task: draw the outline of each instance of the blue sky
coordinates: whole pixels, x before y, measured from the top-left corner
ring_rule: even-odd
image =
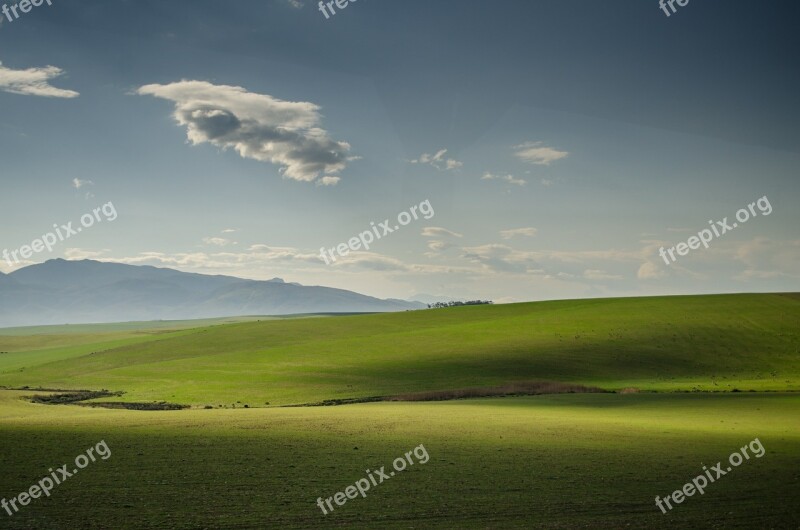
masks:
[[[16,264],[0,261],[0,272],[58,257],[85,258],[173,267],[181,270],[340,287],[382,297],[408,298],[421,295],[513,301],[599,296],[800,290],[799,198],[800,38],[791,26],[800,8],[787,0],[761,5],[738,0],[715,5],[694,0],[667,18],[655,0],[598,3],[585,1],[359,0],[326,20],[315,3],[284,0],[187,1],[53,0],[0,25],[0,212],[0,249],[14,250],[111,200],[119,215]],[[377,241],[368,252],[356,251],[328,266],[319,256],[321,246],[329,249],[427,199],[436,212]],[[660,246],[671,247],[765,196],[773,208],[668,265],[658,256]]]

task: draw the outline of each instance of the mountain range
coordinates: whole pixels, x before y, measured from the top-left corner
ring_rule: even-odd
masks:
[[[309,313],[388,312],[426,308],[422,302],[391,299],[380,299],[341,289],[287,283],[278,278],[266,281],[249,280],[229,276],[188,273],[166,268],[100,262],[92,260],[73,261],[55,259],[25,267],[8,274],[0,273],[0,327],[59,324],[98,323],[151,320],[175,320],[247,315],[283,315]]]

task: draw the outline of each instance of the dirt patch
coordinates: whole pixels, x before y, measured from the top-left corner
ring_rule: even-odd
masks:
[[[371,396],[373,397],[353,398],[346,398],[326,400],[319,402],[309,403],[305,404],[287,405],[282,407],[305,407],[328,406],[344,405],[349,404],[364,403],[384,401],[388,400],[388,398],[384,396]]]
[[[52,394],[31,396],[25,397],[33,403],[55,405],[77,405],[86,407],[150,411],[179,410],[191,408],[187,405],[169,403],[164,401],[147,403],[137,402],[108,402],[86,403],[86,401],[101,398],[122,396],[125,392],[119,391],[114,392],[106,390],[97,391],[83,390],[66,390],[23,387],[15,390],[30,390],[44,392],[53,392]]]
[[[477,398],[572,393],[612,393],[610,391],[595,387],[554,382],[519,382],[495,387],[474,387],[461,389],[434,391],[429,391],[388,396],[375,396],[359,398],[345,398],[328,400],[312,403],[293,405],[285,405],[285,407],[331,406],[386,401],[439,401]]]
[[[581,385],[552,382],[519,382],[495,387],[476,387],[460,389],[411,393],[387,397],[385,401],[435,401],[476,398],[552,394],[575,393],[606,393],[610,391],[594,387],[589,387]]]
[[[88,391],[84,390],[78,391],[66,391],[39,389],[33,389],[31,390],[46,391],[65,392],[55,394],[31,396],[27,396],[29,400],[34,403],[55,405],[68,404],[75,404],[86,400],[116,396],[121,396],[124,392],[113,392],[105,390],[97,391]]]
[[[83,406],[98,408],[121,409],[131,410],[150,411],[179,410],[190,408],[188,405],[177,404],[165,402],[142,403],[130,402],[101,402],[97,403],[79,403]]]

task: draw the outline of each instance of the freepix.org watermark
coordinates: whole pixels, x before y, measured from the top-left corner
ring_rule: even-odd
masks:
[[[404,456],[396,458],[393,462],[393,466],[395,470],[388,473],[385,472],[385,465],[375,471],[366,470],[367,478],[362,478],[358,480],[352,485],[345,488],[344,492],[338,492],[332,496],[325,499],[321,498],[317,498],[317,506],[321,509],[323,514],[327,515],[329,511],[335,511],[331,501],[332,501],[338,506],[342,506],[346,503],[348,499],[355,499],[359,494],[365,499],[366,493],[371,487],[374,487],[395,476],[396,472],[400,472],[404,470],[409,466],[413,466],[415,462],[411,457],[412,453],[422,465],[429,461],[429,454],[422,443],[411,451],[406,452]]]
[[[46,233],[39,238],[32,241],[30,245],[24,245],[16,250],[9,251],[8,249],[4,249],[2,253],[3,258],[11,268],[15,265],[11,262],[12,258],[16,264],[20,264],[20,257],[23,259],[29,259],[35,253],[39,253],[46,249],[49,253],[58,242],[62,242],[79,233],[85,228],[89,228],[97,222],[102,222],[101,212],[107,221],[113,221],[118,217],[117,212],[112,202],[108,202],[100,207],[94,208],[91,213],[87,213],[81,216],[80,221],[81,226],[77,227],[73,227],[73,221],[63,225],[53,224],[55,231]]]
[[[75,467],[70,471],[66,463],[55,471],[51,468],[48,470],[50,474],[37,482],[28,489],[9,500],[3,498],[0,502],[0,506],[11,516],[19,511],[17,503],[21,506],[26,506],[34,499],[40,498],[43,494],[48,497],[55,486],[60,484],[87,467],[89,463],[97,461],[95,453],[104,461],[111,457],[111,450],[103,439],[94,446],[87,449],[85,454],[78,455],[74,461]]]
[[[25,14],[31,11],[32,7],[40,7],[45,1],[48,6],[52,6],[51,0],[21,0],[20,2],[16,3],[9,8],[8,4],[4,4],[1,9],[3,14],[8,20],[10,22],[12,22],[20,17],[20,15],[17,11],[17,9],[24,14]],[[12,20],[11,14],[15,17]]]
[[[374,241],[383,237],[411,223],[411,221],[419,219],[417,211],[422,214],[424,219],[431,219],[435,214],[429,200],[425,200],[417,206],[417,205],[411,207],[408,212],[401,212],[397,217],[397,224],[392,229],[389,218],[380,223],[371,222],[371,229],[363,232],[349,239],[347,243],[342,243],[333,248],[325,249],[325,247],[321,248],[320,256],[324,261],[328,265],[336,261],[335,252],[341,257],[347,256],[351,250],[354,251],[361,249],[368,250]],[[330,254],[330,260],[327,258]]]
[[[674,253],[677,250],[678,255],[683,256],[687,255],[689,251],[699,248],[701,244],[707,249],[710,243],[715,237],[719,237],[739,226],[739,223],[746,223],[752,217],[759,216],[754,207],[758,205],[758,210],[765,216],[771,215],[773,209],[766,195],[754,202],[749,204],[746,208],[742,208],[736,212],[735,218],[739,221],[729,224],[727,216],[721,221],[708,221],[711,228],[707,228],[698,232],[697,236],[692,236],[687,240],[667,249],[660,247],[659,254],[668,265],[677,260]],[[672,261],[668,261],[667,254]]]
[[[723,464],[719,462],[709,470],[706,466],[703,466],[704,474],[702,473],[683,486],[680,490],[676,490],[670,495],[662,499],[656,495],[655,502],[656,506],[661,509],[662,513],[666,514],[668,510],[663,507],[664,502],[670,510],[674,509],[669,500],[671,500],[677,504],[682,503],[686,497],[692,496],[698,491],[702,496],[710,481],[712,483],[743,463],[744,459],[749,460],[748,448],[757,459],[765,455],[765,448],[757,437],[747,445],[742,446],[740,451],[733,452],[729,457],[728,461],[731,465],[726,467],[726,471],[722,469]]]
[[[350,2],[355,2],[358,0],[332,0],[327,2],[321,1],[319,3],[319,9],[327,20],[333,15],[337,14],[336,10],[334,9],[334,5],[342,10],[348,6]],[[328,11],[330,11],[330,15],[329,16]]]
[[[689,0],[659,0],[659,6],[661,10],[665,13],[668,18],[672,13],[676,13],[677,9],[675,8],[674,3],[681,7],[686,6],[689,2]]]

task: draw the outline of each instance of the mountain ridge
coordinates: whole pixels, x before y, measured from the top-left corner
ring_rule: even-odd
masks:
[[[346,290],[320,286],[308,286],[285,282],[279,278],[263,281],[220,275],[206,275],[150,266],[100,262],[93,260],[66,260],[59,258],[26,267],[0,276],[0,327],[58,324],[101,323],[140,320],[176,320],[235,316],[251,314],[276,315],[307,313],[389,312],[426,308],[425,303],[393,299],[381,299]]]

